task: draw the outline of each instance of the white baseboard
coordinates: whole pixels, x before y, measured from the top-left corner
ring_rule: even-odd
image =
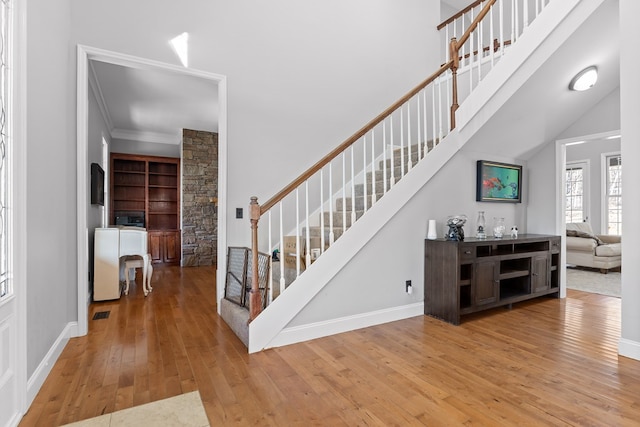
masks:
[[[350,331],[362,328],[418,316],[424,315],[424,302],[418,302],[413,304],[386,309],[319,322],[298,326],[283,329],[270,343],[267,348],[283,346]]]
[[[69,322],[60,334],[39,365],[27,382],[27,407],[29,407],[49,374],[53,366],[59,357],[70,338],[77,335],[78,326],[77,322]]]
[[[636,360],[640,360],[640,342],[632,341],[624,338],[620,338],[619,342],[618,351],[619,355],[634,359]]]

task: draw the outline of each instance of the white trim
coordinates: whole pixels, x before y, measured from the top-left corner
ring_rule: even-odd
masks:
[[[76,322],[70,322],[65,327],[60,334],[27,382],[27,402],[30,406],[34,399],[41,388],[52,369],[65,347],[71,337],[73,337],[77,329],[77,325]]]
[[[632,341],[624,338],[620,338],[618,346],[618,351],[619,355],[637,360],[640,360],[640,342]]]
[[[224,283],[226,264],[226,244],[227,240],[226,213],[227,181],[227,103],[226,76],[177,66],[152,60],[82,45],[78,45],[77,80],[77,227],[78,271],[77,275],[78,289],[78,335],[86,335],[88,331],[88,234],[86,212],[87,201],[86,184],[87,169],[88,107],[88,74],[89,61],[98,61],[143,70],[160,70],[210,80],[218,85],[219,113],[218,138],[218,200],[222,207],[218,212],[218,245],[217,268],[217,283]],[[218,304],[224,292],[223,286],[218,286]]]
[[[110,133],[113,128],[113,122],[106,105],[103,94],[96,75],[95,68],[92,63],[89,63],[89,72],[88,77],[90,86],[93,92],[101,114],[106,126]]]
[[[277,347],[337,334],[363,328],[419,316],[424,316],[424,303],[420,302],[407,305],[385,309],[318,322],[283,329],[281,333],[270,343],[270,346]]]
[[[14,238],[12,244],[14,293],[16,297],[17,330],[16,369],[17,397],[18,409],[21,415],[26,413],[30,402],[27,397],[27,289],[28,285],[27,256],[27,159],[27,78],[26,5],[24,1],[12,1],[14,10],[13,21],[14,28],[12,32],[13,40],[13,88],[12,107],[13,139],[13,169],[11,176],[13,189],[12,202],[13,229],[12,234]]]
[[[617,130],[557,140],[556,141],[556,176],[557,180],[556,191],[556,234],[561,236],[561,243],[562,253],[566,254],[566,224],[565,220],[566,202],[565,194],[566,182],[566,145],[582,141],[586,141],[604,139],[615,136],[620,135],[620,129]],[[566,264],[564,261],[560,267],[560,290],[559,294],[560,298],[566,298]]]
[[[175,133],[165,133],[129,130],[125,129],[115,128],[110,131],[111,138],[124,140],[157,143],[172,145],[179,145],[182,137],[181,133],[178,131]]]
[[[607,222],[608,214],[608,167],[607,158],[617,156],[621,157],[621,150],[618,151],[601,153],[600,157],[601,159],[600,163],[601,169],[601,189],[600,193],[601,199],[601,217],[600,234],[608,234],[608,220]]]

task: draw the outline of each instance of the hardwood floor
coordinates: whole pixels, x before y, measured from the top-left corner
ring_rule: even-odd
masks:
[[[163,267],[154,271],[153,292],[144,299],[139,278],[130,295],[113,302],[91,304],[90,313],[110,310],[109,319],[91,320],[89,335],[70,340],[20,426],[56,426],[196,390],[200,392],[211,425],[370,425],[466,425],[637,426],[640,422],[640,362],[617,356],[617,343],[620,333],[620,299],[570,290],[566,300],[545,298],[513,305],[513,310],[501,308],[463,318],[460,327],[422,316],[250,355],[216,313],[214,268]]]

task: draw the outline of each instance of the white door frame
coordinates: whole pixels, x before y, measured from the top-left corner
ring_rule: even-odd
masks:
[[[571,138],[556,140],[556,175],[557,179],[556,200],[556,234],[561,235],[561,243],[562,253],[566,253],[566,224],[565,220],[566,200],[565,196],[566,186],[566,149],[567,145],[594,140],[611,138],[620,135],[620,130],[611,131]],[[562,262],[560,267],[560,279],[561,283],[560,292],[560,298],[566,298],[566,262]]]
[[[88,329],[88,307],[90,303],[88,292],[88,262],[87,195],[87,173],[88,159],[87,155],[88,133],[88,111],[89,61],[93,60],[138,69],[161,70],[208,80],[218,85],[219,111],[218,142],[218,198],[220,208],[218,212],[217,271],[217,283],[221,285],[225,281],[227,235],[226,231],[227,169],[227,103],[226,76],[197,70],[82,45],[78,45],[77,78],[77,234],[78,268],[77,274],[78,290],[78,323],[77,336],[87,335]],[[218,302],[222,293],[218,292]]]

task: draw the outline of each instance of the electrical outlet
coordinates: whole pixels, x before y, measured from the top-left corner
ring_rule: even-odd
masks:
[[[236,208],[236,219],[242,219],[243,217],[243,208]]]
[[[406,293],[411,294],[412,294],[412,284],[411,280],[407,280],[405,283],[406,289]]]

